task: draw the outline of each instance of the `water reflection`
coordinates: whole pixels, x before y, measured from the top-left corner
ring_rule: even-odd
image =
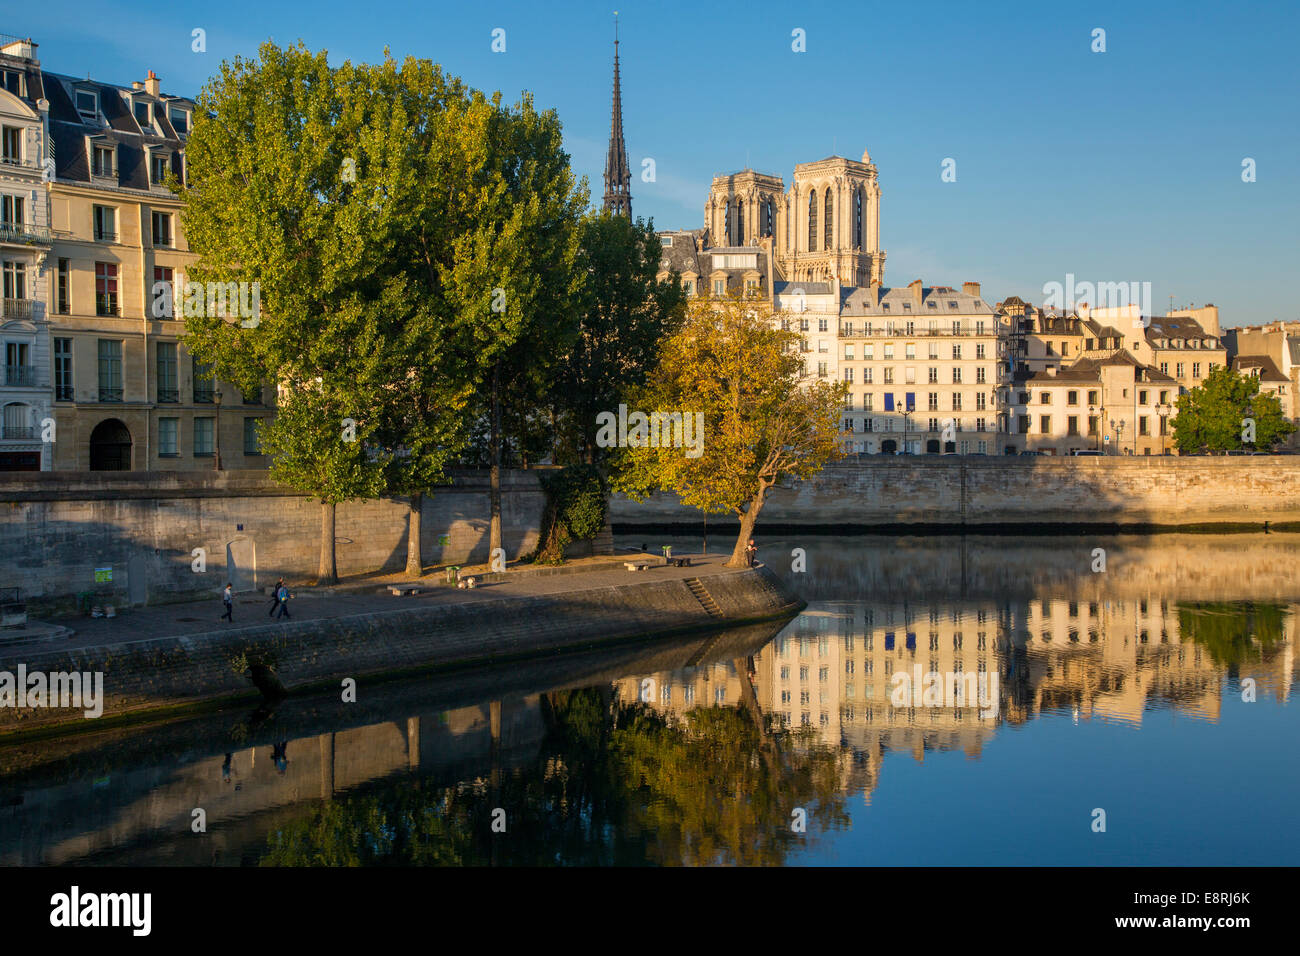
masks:
[[[1279,800],[1294,802],[1294,709],[1276,726],[1251,725],[1266,710],[1242,709],[1243,719],[1223,722],[1224,710],[1253,695],[1271,713],[1292,694],[1297,603],[1287,576],[1273,569],[1292,542],[1278,541],[1232,567],[1221,560],[1241,542],[1197,536],[1198,551],[1166,554],[1119,540],[1042,539],[991,564],[987,544],[950,539],[884,548],[840,539],[806,542],[809,575],[796,584],[819,595],[794,621],[514,668],[507,674],[464,675],[378,689],[357,713],[324,699],[284,701],[278,708],[109,735],[0,749],[0,863],[203,863],[281,865],[464,864],[777,864],[805,860],[815,851],[842,862],[866,862],[852,831],[877,824],[907,830],[925,815],[897,800],[934,801],[932,777],[902,773],[906,762],[952,751],[967,755],[963,784],[993,786],[977,759],[1011,730],[1094,723],[1138,730],[1151,741],[1153,713],[1194,719],[1183,727],[1218,726],[1232,747],[1278,733]],[[1081,773],[1060,743],[1019,758],[1014,771],[1021,788]],[[1231,581],[1203,587],[1196,561],[1230,567],[1242,577],[1233,600]],[[1092,574],[1085,557],[1102,546],[1128,574]],[[1156,555],[1169,574],[1137,574],[1128,563],[1137,550]],[[1283,825],[1262,810],[1235,825],[1260,827],[1257,839]],[[1038,561],[1029,588],[1007,573],[1027,560]],[[205,809],[210,831],[198,837],[189,828],[193,807]],[[1167,764],[1200,760],[1171,746],[1160,751]],[[859,817],[883,794],[885,819]],[[964,699],[941,693],[944,682],[973,689]],[[1047,829],[1028,840],[1051,842]]]

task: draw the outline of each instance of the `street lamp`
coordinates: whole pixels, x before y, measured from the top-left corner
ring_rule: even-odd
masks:
[[[1172,411],[1172,407],[1168,402],[1156,404],[1156,410],[1160,420],[1159,424],[1160,434],[1160,444],[1162,457],[1166,454],[1166,439],[1168,428],[1168,419]]]
[[[1101,438],[1100,431],[1100,421],[1097,416],[1097,406],[1090,404],[1088,408],[1090,428],[1093,432],[1095,436],[1095,448],[1100,451],[1100,442]]]
[[[222,392],[218,386],[214,391],[213,395],[215,407],[214,430],[215,449],[214,466],[214,470],[218,471],[222,470],[221,460],[220,439],[220,410],[222,398]]]
[[[1110,419],[1110,424],[1116,435],[1116,454],[1120,454],[1119,450],[1122,440],[1122,431],[1125,423],[1121,420],[1117,421],[1114,419]]]

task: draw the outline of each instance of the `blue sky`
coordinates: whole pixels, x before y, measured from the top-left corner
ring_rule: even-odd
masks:
[[[575,167],[599,198],[609,123],[613,10],[620,10],[626,140],[633,163],[633,209],[662,228],[698,228],[711,176],[749,166],[791,179],[794,164],[836,154],[859,158],[865,147],[879,168],[887,284],[983,282],[987,299],[1015,294],[1040,303],[1046,281],[1150,281],[1156,313],[1169,305],[1216,303],[1225,326],[1300,317],[1290,278],[1300,252],[1300,71],[1294,51],[1300,4],[1287,3],[834,3],[800,2],[416,3],[267,2],[173,3],[150,9],[143,29],[138,5],[64,0],[57,12],[31,5],[0,17],[0,32],[36,39],[45,69],[126,83],[155,69],[168,92],[192,96],[225,57],[251,54],[266,37],[330,50],[331,59],[376,60],[386,44],[396,56],[426,56],[474,86],[515,96],[525,88],[560,114]],[[191,29],[206,29],[207,52],[191,52]],[[641,159],[655,159],[656,182],[641,182]],[[506,52],[492,53],[492,29],[506,30]],[[805,30],[807,52],[792,52],[791,32]],[[940,180],[944,159],[956,160],[956,182]],[[1106,52],[1092,53],[1094,28],[1105,29]],[[1242,161],[1255,160],[1256,182],[1242,182]]]

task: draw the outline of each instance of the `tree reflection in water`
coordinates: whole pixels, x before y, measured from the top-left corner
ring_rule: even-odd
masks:
[[[417,779],[381,784],[381,789],[323,803],[270,836],[263,866],[466,865],[608,865],[779,864],[819,831],[848,826],[836,750],[816,742],[811,731],[792,731],[768,724],[749,694],[738,706],[699,707],[676,719],[638,702],[619,702],[607,687],[554,692],[541,698],[549,729],[539,759],[525,770],[493,770],[488,778],[437,787]],[[807,811],[807,834],[792,831],[792,812],[798,807]],[[493,833],[494,809],[504,808],[506,833]]]

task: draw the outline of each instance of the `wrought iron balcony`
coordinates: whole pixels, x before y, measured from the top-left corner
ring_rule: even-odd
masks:
[[[123,401],[123,391],[122,387],[106,387],[100,386],[98,390],[99,402],[104,403],[119,403]]]
[[[0,223],[0,242],[14,244],[49,244],[52,240],[51,230],[47,227],[4,221]]]
[[[6,298],[0,301],[0,313],[7,319],[14,319],[36,321],[42,317],[42,303],[37,300],[21,298]]]
[[[175,387],[165,387],[159,386],[157,399],[158,403],[179,403],[179,388]]]
[[[5,385],[12,387],[34,387],[37,383],[36,367],[25,365],[5,365]]]
[[[35,428],[31,426],[4,426],[0,432],[5,440],[31,440],[35,438]]]

